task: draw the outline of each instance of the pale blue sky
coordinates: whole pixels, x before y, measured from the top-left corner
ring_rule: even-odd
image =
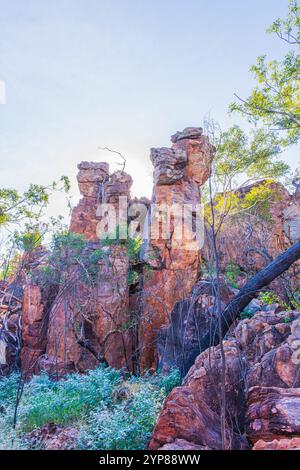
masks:
[[[75,180],[76,164],[82,160],[115,160],[96,149],[100,146],[108,146],[123,152],[128,158],[127,171],[134,176],[134,191],[136,195],[150,195],[152,182],[149,147],[169,145],[169,135],[187,126],[201,124],[204,115],[210,113],[224,128],[235,121],[227,115],[228,103],[232,101],[234,91],[246,97],[254,83],[248,70],[259,54],[267,53],[270,58],[280,57],[287,47],[275,38],[265,33],[266,27],[278,16],[286,16],[287,0],[109,0],[0,0],[0,78],[6,82],[7,105],[0,105],[0,186],[9,186],[24,189],[30,182],[47,183],[63,174],[69,175],[72,179],[75,202],[78,196]],[[287,160],[296,165],[298,151],[294,149],[288,152]],[[61,203],[57,201],[55,211]]]

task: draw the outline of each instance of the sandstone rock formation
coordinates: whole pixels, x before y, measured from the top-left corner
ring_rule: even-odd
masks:
[[[266,441],[260,440],[256,442],[252,450],[285,450],[300,450],[300,438],[294,438],[286,439],[282,438],[284,439],[278,439],[280,440],[275,439],[272,441]]]
[[[103,215],[98,213],[99,204],[111,204],[115,207],[118,217],[119,197],[126,197],[130,200],[130,190],[132,183],[132,177],[123,171],[117,171],[110,175],[109,172],[109,167],[107,163],[81,162],[78,166],[79,172],[77,178],[80,192],[82,197],[77,206],[73,209],[70,226],[70,231],[77,233],[83,234],[86,240],[91,240],[95,241],[99,239],[99,233],[97,233],[97,227]]]
[[[50,311],[46,352],[39,362],[39,368],[58,375],[74,371],[82,372],[95,367],[101,362],[105,362],[116,369],[125,366],[130,370],[130,337],[125,327],[129,320],[127,275],[128,271],[128,259],[120,247],[112,247],[107,249],[106,257],[98,263],[99,269],[95,285],[88,284],[82,280],[80,266],[75,266],[71,269],[67,284],[62,285]],[[89,244],[86,249],[96,249],[95,244]]]
[[[110,175],[107,163],[82,162],[78,165],[79,171],[77,179],[82,198],[72,214],[70,230],[83,235],[87,242],[85,252],[92,253],[102,249],[104,256],[98,262],[98,273],[96,282],[90,283],[83,280],[84,267],[76,262],[63,273],[59,289],[54,296],[42,289],[39,284],[25,281],[25,294],[23,306],[23,321],[22,336],[23,344],[21,356],[22,368],[27,377],[42,370],[46,371],[56,376],[75,371],[83,372],[96,366],[102,361],[113,367],[120,368],[124,366],[131,370],[131,339],[126,327],[130,322],[128,275],[128,258],[122,246],[102,247],[97,232],[99,222],[103,220],[106,225],[105,214],[98,214],[98,207],[100,203],[113,205],[117,217],[123,217],[127,225],[127,208],[125,204],[125,214],[120,214],[119,198],[125,198],[130,202],[130,189],[133,179],[123,171],[118,171]]]
[[[171,313],[169,325],[163,325],[160,329],[157,342],[158,355],[159,359],[159,368],[166,372],[175,367],[179,369],[184,376],[193,365],[195,354],[199,354],[200,346],[200,340],[210,329],[212,320],[216,319],[215,306],[215,298],[214,285],[212,281],[204,280],[195,284],[188,299],[176,303]],[[221,295],[223,308],[231,300],[234,294],[234,290],[223,281],[221,285]]]
[[[36,284],[29,283],[29,284],[25,286],[24,295],[22,320],[23,324],[22,331],[22,341],[23,343],[21,353],[21,365],[22,369],[26,375],[30,375],[38,371],[37,364],[38,359],[46,352],[48,319],[45,306],[43,302],[41,288]]]
[[[153,267],[153,273],[144,280],[140,334],[141,342],[140,347],[141,351],[140,355],[141,369],[157,368],[156,341],[160,326],[169,322],[171,312],[176,302],[188,296],[197,279],[199,268],[199,259],[201,244],[200,236],[193,229],[200,202],[200,188],[208,179],[214,150],[200,128],[186,128],[183,132],[179,132],[172,137],[173,144],[171,148],[165,148],[151,149],[151,159],[154,166],[154,184],[152,202],[158,209],[149,214],[152,224],[152,232],[143,254],[144,261]],[[188,215],[182,224],[183,215],[180,211],[175,216],[171,216],[168,236],[164,234],[165,218],[169,216],[168,210],[176,205],[181,209],[186,206]],[[156,231],[153,237],[153,222],[157,222]]]
[[[254,442],[258,439],[266,441],[271,441],[279,437],[283,438],[300,436],[300,423],[299,419],[300,405],[300,388],[291,388],[267,387],[256,386],[251,388],[248,395],[248,405],[246,417],[247,429],[247,434],[250,441]]]
[[[299,361],[300,312],[259,312],[250,319],[240,321],[229,339],[223,341],[226,365],[225,386],[226,396],[227,448],[237,449],[245,446],[247,441],[256,449],[265,448],[294,449],[299,444],[300,434],[299,421],[300,359]],[[220,396],[221,358],[220,345],[205,351],[198,356],[195,363],[185,378],[181,387],[175,388],[165,403],[153,433],[149,448],[158,449],[167,445],[168,449],[177,448],[177,439],[183,439],[191,445],[207,446],[213,449],[219,449],[221,445],[220,434]],[[288,348],[288,352],[281,353]]]
[[[246,194],[262,184],[267,184],[274,195],[268,199],[269,207],[266,209],[268,213],[258,217],[251,217],[247,212],[247,217],[242,217],[230,216],[226,218],[218,238],[218,248],[220,259],[220,264],[224,270],[229,263],[233,262],[238,265],[245,271],[258,271],[263,267],[273,258],[277,257],[281,252],[285,250],[292,244],[299,240],[300,236],[300,199],[297,192],[291,195],[282,184],[273,182],[262,181],[253,185],[245,186],[238,190],[238,197],[242,201]],[[238,238],[241,243],[241,250],[236,250],[236,241]]]
[[[79,172],[77,177],[80,193],[83,196],[76,207],[73,209],[70,227],[71,231],[84,234],[85,238],[94,240],[97,238],[96,233],[96,229],[98,221],[96,215],[99,200],[101,201],[103,197],[103,191],[108,178],[109,172],[108,163],[81,162],[78,166]]]

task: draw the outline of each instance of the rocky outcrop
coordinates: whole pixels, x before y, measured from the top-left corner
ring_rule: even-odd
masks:
[[[201,241],[197,232],[193,230],[200,201],[200,188],[206,181],[210,173],[210,167],[214,149],[209,143],[207,137],[203,135],[201,128],[187,128],[183,132],[179,132],[172,137],[173,144],[171,148],[157,148],[151,150],[151,159],[154,166],[154,184],[152,200],[152,213],[147,215],[152,224],[152,231],[147,244],[143,251],[143,260],[153,268],[151,275],[145,277],[143,292],[141,323],[140,331],[141,345],[141,369],[157,368],[156,342],[157,336],[160,326],[169,322],[171,312],[176,302],[188,296],[197,279],[199,268],[199,260]],[[171,216],[170,210],[178,205],[180,211]],[[183,222],[184,215],[181,211],[186,206],[186,217]],[[164,231],[167,226],[168,236]],[[169,216],[169,223],[165,224]]]
[[[47,341],[47,332],[48,320],[44,303],[43,302],[41,288],[36,284],[29,283],[29,284],[25,286],[24,295],[22,321],[22,338],[21,365],[22,369],[26,375],[31,375],[37,371],[37,362],[41,355],[45,354]]]
[[[83,196],[76,207],[73,209],[70,226],[70,231],[83,234],[87,240],[96,240],[97,238],[96,231],[98,220],[96,215],[99,202],[104,198],[105,186],[109,176],[109,168],[107,163],[81,162],[78,166],[79,172],[77,177],[80,193]]]
[[[129,369],[131,368],[130,355],[130,336],[127,327],[130,321],[128,304],[129,300],[127,279],[128,269],[128,259],[122,248],[116,247],[107,248],[105,257],[98,264],[97,281],[93,284],[83,282],[80,266],[74,266],[71,270],[66,284],[62,285],[50,312],[47,336],[47,345],[45,354],[39,362],[40,369],[59,375],[73,371],[83,372],[96,366],[102,361],[113,367],[118,368],[125,366]],[[96,249],[95,245],[88,245],[87,250]]]
[[[33,251],[24,253],[15,272],[6,282],[2,282],[0,288],[0,373],[9,373],[12,369],[21,367],[25,364],[25,369],[32,369],[32,365],[44,348],[44,334],[41,328],[41,318],[47,310],[47,307],[51,301],[51,295],[52,289],[41,289],[37,283],[31,279],[36,276],[38,277],[41,269],[45,265],[48,254],[47,250],[42,246],[40,246]]]
[[[223,341],[226,368],[225,374],[226,416],[227,448],[235,449],[244,448],[247,442],[256,449],[265,448],[292,449],[299,445],[300,433],[299,423],[300,363],[299,357],[300,341],[300,312],[284,312],[276,313],[272,312],[259,312],[250,319],[242,320],[231,333],[231,337]],[[213,449],[221,448],[220,429],[220,417],[221,375],[222,365],[220,345],[205,351],[197,357],[194,366],[190,369],[181,386],[175,389],[166,401],[155,428],[150,443],[150,449],[159,449],[166,445],[169,449],[176,448],[176,440],[183,439],[192,445],[206,446]]]
[[[212,281],[204,280],[198,282],[193,288],[188,299],[176,303],[171,313],[169,325],[163,325],[160,329],[158,336],[157,345],[159,361],[159,368],[166,372],[175,367],[179,369],[184,376],[193,365],[195,357],[199,354],[200,348],[200,340],[210,330],[212,321],[216,319],[215,304],[215,287]],[[222,300],[222,307],[229,303],[235,292],[223,280],[220,292]]]
[[[299,240],[300,235],[300,199],[297,192],[291,195],[281,183],[266,181],[262,181],[239,189],[237,193],[238,200],[243,203],[245,196],[262,185],[270,192],[267,202],[262,214],[255,214],[251,217],[251,211],[247,211],[247,217],[243,216],[243,209],[238,215],[228,216],[223,223],[223,225],[218,237],[218,249],[221,267],[225,270],[228,265],[233,262],[241,267],[243,271],[255,272],[261,269],[273,258],[277,257],[281,252],[285,250],[292,244]],[[236,250],[236,239],[240,240],[240,249]]]
[[[78,165],[79,171],[77,179],[82,198],[72,214],[70,230],[83,235],[86,241],[85,257],[100,250],[103,255],[97,263],[97,279],[87,279],[84,266],[77,262],[66,268],[66,272],[62,272],[58,291],[51,291],[51,286],[46,290],[40,286],[38,273],[34,276],[35,282],[25,279],[25,292],[22,316],[23,320],[22,337],[23,344],[21,356],[22,370],[27,377],[34,373],[46,371],[57,377],[73,371],[83,372],[96,366],[102,361],[115,368],[126,367],[131,370],[131,338],[129,332],[130,319],[128,275],[129,260],[122,244],[104,248],[99,241],[99,228],[109,235],[106,224],[106,214],[99,212],[99,204],[110,205],[114,208],[117,225],[119,216],[127,223],[127,204],[124,213],[119,212],[124,208],[118,203],[122,197],[129,201],[132,178],[123,171],[117,171],[110,176],[107,163],[82,162]]]
[[[185,379],[182,387],[175,388],[166,401],[153,433],[149,448],[154,449],[162,448],[167,443],[172,450],[172,443],[178,439],[184,439],[192,445],[200,445],[216,450],[221,449],[221,433],[220,410],[220,350],[214,347],[212,351],[207,351],[198,357],[196,362]],[[247,449],[247,441],[242,437],[243,431],[243,422],[242,418],[245,404],[243,397],[243,367],[242,360],[239,356],[239,350],[234,342],[228,342],[224,345],[227,366],[226,383],[226,393],[228,401],[228,409],[232,414],[232,423],[234,423],[234,430],[230,426],[226,426],[226,434],[229,449]]]
[[[80,192],[82,197],[77,206],[73,209],[70,226],[70,231],[84,235],[84,239],[94,241],[98,240],[100,235],[98,227],[99,223],[103,218],[105,214],[99,213],[99,204],[111,204],[116,209],[116,217],[119,217],[119,198],[123,197],[130,201],[130,190],[132,183],[132,177],[123,171],[117,171],[110,175],[109,172],[109,167],[107,163],[81,162],[78,166],[79,172],[77,178]],[[127,212],[124,216],[127,222]]]
[[[290,437],[300,436],[300,422],[299,418],[300,410],[300,388],[290,388],[268,387],[257,386],[249,389],[248,400],[248,405],[246,417],[247,429],[247,436],[252,443],[258,440],[271,441],[275,438],[281,437],[285,438]]]

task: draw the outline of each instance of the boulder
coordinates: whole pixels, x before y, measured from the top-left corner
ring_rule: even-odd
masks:
[[[259,440],[270,441],[278,438],[287,437],[295,437],[300,434],[300,388],[291,388],[267,387],[255,386],[250,389],[247,402],[248,406],[247,410],[246,419],[247,435],[251,442],[254,443]]]

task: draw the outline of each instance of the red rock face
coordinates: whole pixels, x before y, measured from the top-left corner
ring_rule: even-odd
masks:
[[[78,166],[79,172],[77,177],[80,193],[83,197],[73,211],[72,214],[70,226],[70,231],[83,234],[86,240],[97,240],[96,229],[98,221],[96,215],[98,203],[103,201],[102,200],[104,188],[109,176],[109,168],[107,163],[81,162]]]
[[[116,209],[116,215],[118,218],[119,197],[126,197],[129,201],[130,197],[130,190],[132,183],[132,177],[123,171],[117,171],[109,176],[109,168],[107,163],[82,162],[78,165],[79,171],[77,178],[80,191],[82,198],[72,212],[70,227],[70,231],[84,235],[86,240],[99,240],[99,233],[97,233],[97,227],[102,217],[97,211],[99,204],[112,204]]]
[[[224,270],[231,261],[242,267],[245,271],[258,271],[267,264],[271,258],[275,258],[292,244],[299,240],[300,235],[300,201],[297,193],[290,195],[286,189],[279,183],[271,183],[270,188],[274,190],[276,194],[269,202],[269,220],[262,218],[256,220],[250,216],[243,218],[227,217],[218,238],[218,248],[220,256],[220,263]],[[244,195],[258,184],[254,184],[244,188],[240,193],[241,200]],[[236,250],[236,239],[240,240],[240,249]]]
[[[156,344],[157,336],[160,327],[169,322],[171,312],[176,302],[188,296],[197,279],[199,268],[200,242],[191,232],[191,227],[183,224],[183,230],[181,239],[177,234],[178,224],[175,217],[170,223],[170,235],[167,240],[162,231],[163,215],[158,215],[157,238],[151,236],[144,254],[144,260],[154,267],[154,273],[145,276],[142,313],[142,320],[140,329],[141,347],[141,370],[156,368],[157,364]],[[197,211],[196,207],[200,202],[200,188],[206,181],[210,173],[210,165],[214,150],[202,132],[201,128],[188,128],[172,137],[172,148],[151,149],[151,159],[154,166],[154,183],[152,203],[162,207],[170,207],[176,203],[181,208],[185,205],[190,205],[193,219],[192,210]]]
[[[38,359],[46,352],[48,322],[51,305],[56,295],[57,288],[51,285],[44,289],[39,282],[39,277],[42,269],[47,263],[48,252],[41,246],[35,250],[30,255],[26,254],[23,261],[25,266],[23,270],[23,278],[19,279],[23,286],[23,296],[22,315],[21,319],[22,323],[22,348],[20,356],[23,375],[27,378],[38,372]],[[31,275],[26,277],[24,274],[30,270]]]
[[[254,449],[293,449],[299,446],[300,432],[299,423],[300,403],[299,398],[300,385],[299,352],[300,326],[300,312],[282,312],[277,314],[268,312],[258,312],[252,319],[240,321],[236,328],[232,339],[223,341],[226,367],[225,380],[227,436],[227,448],[238,449],[246,447],[246,437],[250,444],[254,445]],[[162,449],[166,445],[171,449],[178,439],[183,439],[190,444],[204,446],[214,449],[221,449],[220,426],[220,400],[221,392],[220,385],[222,365],[220,345],[200,354],[185,378],[182,386],[174,389],[166,401],[159,417],[150,442],[150,449]]]
[[[212,281],[199,281],[193,288],[191,294],[186,300],[176,303],[171,313],[170,321],[170,325],[164,325],[160,328],[157,345],[159,360],[159,369],[165,372],[169,372],[173,368],[179,369],[182,375],[185,375],[193,365],[201,347],[200,342],[201,338],[210,331],[211,326],[211,322],[216,320],[214,289]],[[231,300],[234,294],[233,290],[223,281],[221,284],[220,292],[223,308]]]
[[[107,256],[104,261],[99,264],[99,272],[97,282],[94,286],[84,283],[80,274],[80,270],[76,268],[71,270],[68,284],[61,287],[50,313],[46,353],[39,363],[40,368],[59,376],[72,371],[82,372],[95,367],[101,362],[105,362],[112,367],[119,368],[126,366],[130,369],[130,336],[126,329],[129,322],[128,293],[127,279],[128,267],[128,259],[120,247],[113,247],[107,251]]]
[[[29,284],[24,288],[24,295],[22,321],[22,339],[23,345],[21,353],[21,360],[22,370],[26,372],[29,375],[34,373],[38,368],[36,367],[38,358],[45,352],[47,339],[47,324],[45,324],[46,320],[44,314],[44,306],[42,300],[42,294],[39,285]]]

